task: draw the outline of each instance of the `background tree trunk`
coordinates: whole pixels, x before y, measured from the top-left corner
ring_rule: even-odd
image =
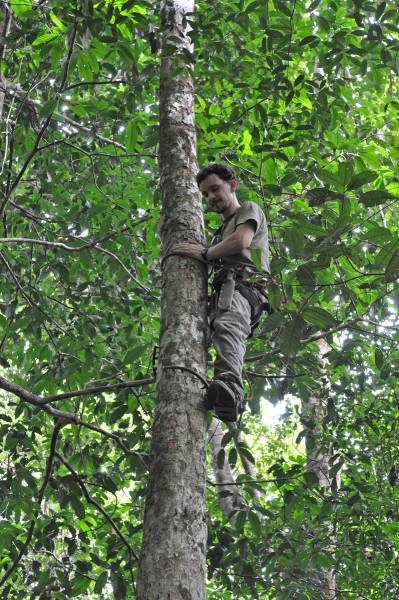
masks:
[[[326,366],[327,362],[326,355],[331,348],[324,338],[317,341],[320,353],[319,361],[321,369],[321,376],[319,381],[320,389],[318,397],[310,394],[306,402],[302,403],[302,411],[304,427],[307,432],[306,439],[307,470],[315,474],[320,487],[324,488],[326,492],[331,492],[332,480],[329,473],[332,466],[331,460],[334,453],[332,446],[326,444],[323,440],[323,420],[327,413],[328,403],[332,401],[330,397],[331,387],[326,374]],[[337,595],[335,573],[326,569],[318,571],[310,570],[308,574],[309,581],[315,588],[324,600],[333,600]],[[317,536],[317,531],[313,531],[310,535]],[[338,473],[337,475],[337,486],[339,486]],[[332,526],[330,535],[333,536]]]
[[[152,459],[144,522],[143,542],[138,574],[137,595],[140,600],[201,600],[205,598],[205,565],[206,543],[205,502],[205,460],[206,420],[202,402],[205,389],[199,378],[184,368],[206,375],[206,271],[204,266],[195,260],[176,256],[170,256],[164,260],[162,286],[160,355],[158,370],[158,393],[152,441]],[[160,101],[160,182],[162,202],[162,217],[159,229],[165,257],[175,242],[190,240],[203,242],[204,232],[200,195],[195,180],[197,166],[193,103],[194,99],[192,80],[185,53],[191,52],[184,15],[194,10],[194,2],[163,1],[161,5],[164,49],[170,56],[161,62]],[[171,57],[170,46],[176,46]]]
[[[218,457],[221,450],[223,449],[222,442],[224,435],[219,419],[213,418],[208,430],[208,441],[211,452],[211,461],[216,482],[219,484],[218,493],[219,506],[227,518],[229,519],[230,523],[234,524],[237,511],[246,506],[246,502],[243,496],[239,492],[236,485],[227,456],[224,456],[223,463]]]
[[[0,42],[0,122],[2,121],[3,115],[5,92],[6,81],[3,75],[3,71],[2,64],[5,56],[6,46],[6,39],[9,34],[11,28],[12,18],[12,14],[11,9],[5,2],[3,5],[3,19],[0,28],[2,38]]]

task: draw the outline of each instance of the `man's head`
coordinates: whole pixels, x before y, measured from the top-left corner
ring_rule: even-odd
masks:
[[[215,174],[222,179],[226,181],[236,180],[235,172],[232,168],[226,165],[218,163],[211,163],[205,167],[200,170],[197,174],[196,178],[199,188],[202,182],[211,174]]]
[[[224,218],[227,218],[236,212],[239,205],[235,192],[237,187],[237,183],[233,169],[226,165],[213,163],[200,170],[197,176],[197,183],[207,203],[209,210],[222,214]]]

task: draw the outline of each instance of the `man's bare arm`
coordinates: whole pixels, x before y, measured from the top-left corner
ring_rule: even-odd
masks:
[[[249,222],[242,224],[240,224],[232,234],[217,244],[208,248],[207,255],[207,260],[211,261],[220,258],[236,254],[249,247],[255,234],[254,226]],[[173,247],[172,252],[179,254],[179,253],[199,259],[202,259],[201,253],[204,248],[202,245],[194,243],[185,242],[178,244]]]

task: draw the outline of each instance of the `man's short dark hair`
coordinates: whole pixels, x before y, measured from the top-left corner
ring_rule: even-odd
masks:
[[[214,174],[218,175],[222,180],[228,181],[235,180],[236,176],[234,170],[229,166],[223,164],[217,163],[211,163],[205,167],[200,170],[197,174],[196,178],[198,186],[200,186],[201,182],[206,179],[209,175]]]

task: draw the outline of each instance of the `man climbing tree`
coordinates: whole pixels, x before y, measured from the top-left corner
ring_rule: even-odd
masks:
[[[245,409],[245,401],[242,377],[242,371],[246,340],[258,323],[263,311],[269,308],[266,295],[265,276],[269,271],[268,242],[267,224],[263,211],[255,202],[244,202],[241,206],[236,196],[237,182],[233,168],[222,164],[212,163],[197,173],[197,182],[207,205],[207,209],[223,216],[223,223],[217,232],[210,247],[204,247],[200,244],[187,242],[178,244],[174,247],[174,251],[210,263],[214,272],[210,305],[210,322],[212,337],[212,343],[216,351],[215,370],[214,377],[208,389],[206,399],[206,407],[214,410],[217,417],[226,422],[234,422]]]

